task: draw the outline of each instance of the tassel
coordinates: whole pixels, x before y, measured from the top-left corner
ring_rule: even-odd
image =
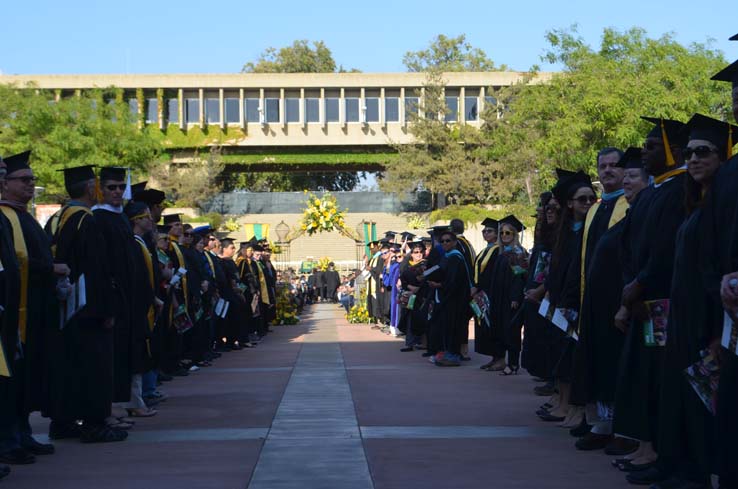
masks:
[[[99,176],[95,176],[95,194],[97,202],[98,203],[102,203],[103,201],[103,197],[101,188],[101,184]]]
[[[662,117],[660,120],[661,127],[662,137],[666,159],[666,164],[667,168],[674,167],[676,163],[672,154],[669,141],[665,127],[664,120]]]
[[[727,156],[726,160],[731,158],[733,154],[733,138],[732,140],[733,133],[732,128],[730,124],[726,124],[728,125],[728,137],[727,152]]]
[[[132,198],[131,177],[131,172],[129,167],[127,170],[126,187],[122,197],[126,200],[131,200]]]

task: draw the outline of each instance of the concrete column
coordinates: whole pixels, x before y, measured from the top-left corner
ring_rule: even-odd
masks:
[[[178,116],[180,129],[185,130],[186,128],[186,124],[184,116],[185,112],[184,107],[184,90],[180,88],[178,91]]]
[[[459,106],[458,122],[462,124],[466,122],[465,115],[466,115],[465,94],[465,87],[461,87],[459,93],[459,99],[458,108]]]
[[[362,87],[360,90],[359,105],[359,122],[362,123],[367,124],[366,116],[366,112],[363,108],[366,106],[365,88]]]
[[[262,127],[266,124],[265,99],[265,92],[263,88],[262,88],[259,95],[260,99],[259,105],[260,113],[260,120],[259,122],[261,123]]]
[[[225,129],[227,124],[225,114],[224,93],[224,89],[220,88],[219,91],[219,101],[220,121],[220,125],[221,129]]]
[[[204,114],[205,113],[204,106],[204,89],[198,89],[199,105],[199,124],[201,129],[204,129],[206,124]]]
[[[345,89],[341,87],[339,98],[339,123],[346,127],[347,123],[345,115]]]
[[[319,110],[319,120],[323,127],[327,127],[326,113],[325,106],[325,89],[321,87],[320,91]]]
[[[400,90],[399,107],[398,106],[399,119],[400,123],[405,126],[407,125],[405,110],[405,89],[403,86]]]
[[[239,124],[242,130],[246,129],[245,117],[244,102],[244,90],[242,87],[239,91]]]
[[[485,92],[485,88],[483,85],[481,88],[480,86],[478,112],[480,115],[486,108]]]
[[[381,125],[386,127],[387,121],[386,123],[385,105],[386,101],[385,96],[385,89],[383,86],[380,90],[379,107],[379,121]]]
[[[279,117],[281,123],[284,129],[287,124],[287,120],[285,110],[286,106],[285,99],[285,90],[280,88],[279,109]]]
[[[299,121],[304,125],[302,126],[307,127],[306,115],[305,106],[306,103],[305,98],[305,92],[304,87],[300,89],[299,114]]]

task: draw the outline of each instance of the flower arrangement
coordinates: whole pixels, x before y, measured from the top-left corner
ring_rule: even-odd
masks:
[[[420,215],[416,215],[411,217],[407,221],[407,225],[408,229],[415,230],[426,228],[427,226],[426,220]]]
[[[368,311],[365,306],[361,305],[354,305],[349,311],[346,317],[349,323],[356,324],[366,324],[371,322],[371,319],[369,315]]]
[[[320,232],[337,230],[341,231],[345,229],[345,210],[340,210],[337,204],[336,197],[327,192],[320,198],[312,193],[308,194],[308,198],[301,222],[301,230],[310,235]]]
[[[333,260],[329,257],[321,257],[314,266],[319,270],[322,271],[327,271],[330,263]]]
[[[275,323],[281,325],[292,325],[296,324],[301,320],[297,314],[297,306],[291,293],[290,286],[283,285],[276,288],[276,314]]]

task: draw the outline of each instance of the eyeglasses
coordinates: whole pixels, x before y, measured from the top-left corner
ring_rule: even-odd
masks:
[[[510,236],[514,235],[514,233],[513,231],[506,230],[501,232],[501,234],[504,236]]]
[[[446,239],[444,240],[440,240],[440,243],[451,243],[454,241],[450,239]]]
[[[576,201],[581,204],[595,203],[597,199],[595,196],[580,196],[578,197],[573,199],[571,199]]]
[[[34,184],[37,180],[37,178],[32,176],[22,176],[20,177],[6,177],[5,180],[7,181],[16,180],[20,181],[25,184]]]
[[[112,184],[106,185],[106,189],[110,191],[120,190],[123,191],[125,190],[127,185],[124,183],[122,184]]]
[[[705,145],[701,145],[693,148],[688,147],[683,149],[682,153],[685,160],[689,160],[694,154],[699,158],[703,158],[707,156],[712,153],[717,153],[717,151]]]

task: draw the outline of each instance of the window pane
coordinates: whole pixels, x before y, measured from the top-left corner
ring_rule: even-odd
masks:
[[[225,119],[226,123],[240,123],[239,104],[239,99],[235,98],[227,98],[224,100],[225,110]]]
[[[179,100],[176,98],[170,98],[167,102],[168,109],[167,120],[171,123],[179,123]]]
[[[146,123],[158,123],[158,100],[155,98],[151,98],[146,100]]]
[[[445,97],[445,102],[447,110],[445,117],[445,122],[454,122],[458,120],[458,109],[459,101],[458,97],[450,97]]]
[[[485,110],[488,110],[493,107],[496,107],[497,103],[497,101],[495,97],[489,96],[485,96]]]
[[[325,98],[325,114],[327,122],[339,122],[339,98]]]
[[[219,99],[209,98],[205,100],[205,114],[206,120],[208,124],[216,124],[220,123],[220,114]]]
[[[468,121],[476,121],[478,118],[478,97],[465,97],[465,119]]]
[[[345,122],[359,122],[359,98],[345,98]]]
[[[409,122],[413,119],[409,115],[411,114],[418,115],[418,111],[419,97],[405,97],[405,116],[406,114],[405,120]]]
[[[273,98],[265,99],[266,113],[266,123],[276,123],[280,122],[279,103],[279,99]]]
[[[316,98],[306,98],[305,101],[305,118],[306,122],[320,122],[319,105],[320,99]]]
[[[366,108],[366,122],[379,122],[379,98],[365,98]]]
[[[134,98],[135,99],[129,99],[128,103],[130,111],[133,117],[136,118],[138,117],[138,100]]]
[[[300,122],[299,113],[299,108],[300,98],[287,98],[285,100],[286,122]]]
[[[385,120],[388,122],[399,122],[399,99],[394,97],[390,98],[385,98]]]
[[[260,122],[259,113],[259,106],[260,100],[257,98],[246,98],[244,102],[245,106],[245,115],[246,121],[256,123]]]
[[[199,123],[199,99],[185,99],[185,119],[186,123]]]

